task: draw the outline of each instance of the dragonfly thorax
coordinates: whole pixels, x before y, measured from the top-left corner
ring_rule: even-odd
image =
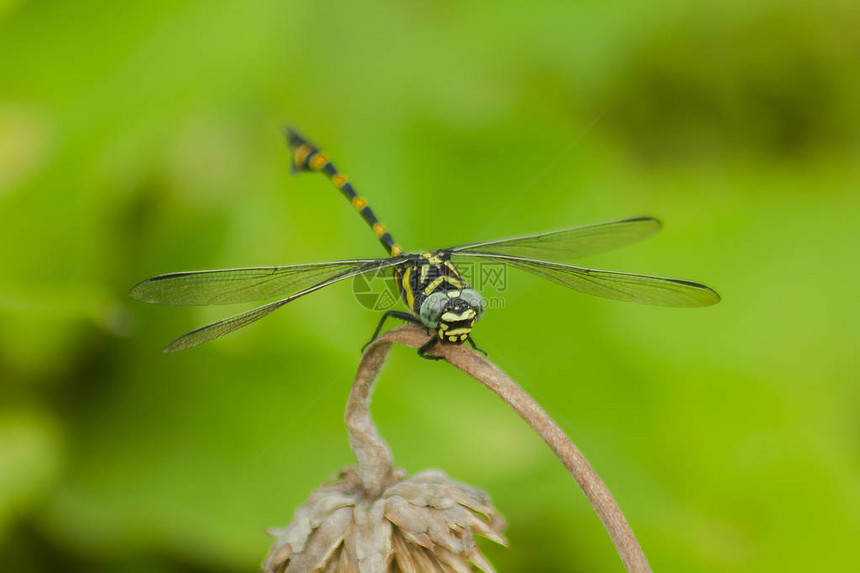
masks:
[[[436,330],[439,340],[445,343],[461,344],[467,340],[474,325],[482,316],[485,305],[483,297],[476,290],[468,289],[432,293],[422,302],[419,313],[422,323],[428,328]]]

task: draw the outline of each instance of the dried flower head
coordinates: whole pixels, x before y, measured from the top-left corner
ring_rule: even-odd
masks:
[[[393,341],[418,349],[426,343],[427,335],[422,327],[407,325],[385,333],[369,345],[363,356],[347,404],[345,418],[350,444],[358,464],[342,472],[335,483],[320,488],[297,510],[293,522],[284,529],[269,531],[276,539],[263,565],[263,573],[472,573],[474,567],[485,573],[494,571],[474,543],[476,534],[503,544],[504,520],[493,510],[484,492],[452,481],[440,471],[426,471],[409,478],[401,470],[394,470],[392,452],[379,434],[368,410],[374,384]],[[489,361],[463,346],[450,345],[435,349],[447,362],[484,384],[515,410],[545,441],[581,487],[611,537],[628,573],[651,573],[650,567],[629,525],[608,489],[575,445],[539,405],[522,388]]]
[[[477,547],[474,536],[478,535],[504,545],[505,541],[501,535],[505,526],[503,519],[490,505],[488,497],[483,491],[451,480],[441,471],[424,471],[408,479],[402,471],[392,471],[380,496],[368,496],[354,469],[350,468],[341,473],[337,482],[320,488],[297,510],[290,526],[268,532],[276,539],[262,567],[265,573],[353,572],[358,573],[469,573],[475,568],[485,573],[491,573],[493,569]]]

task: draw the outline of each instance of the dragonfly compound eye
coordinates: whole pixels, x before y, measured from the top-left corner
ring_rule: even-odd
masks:
[[[482,318],[486,306],[486,302],[482,295],[475,290],[467,288],[461,291],[459,297],[469,305],[473,309],[476,311],[476,321]]]
[[[423,324],[429,328],[434,329],[439,325],[440,319],[450,300],[446,293],[437,291],[428,296],[421,305],[420,310],[420,318]]]

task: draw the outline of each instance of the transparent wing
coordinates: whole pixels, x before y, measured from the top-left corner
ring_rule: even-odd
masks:
[[[450,251],[454,253],[485,253],[505,255],[544,260],[567,260],[608,251],[634,243],[655,234],[661,227],[661,223],[656,219],[649,217],[632,218],[589,225],[530,235],[453,247]]]
[[[504,263],[547,279],[563,286],[585,293],[616,300],[663,306],[684,307],[697,307],[713,305],[720,301],[720,296],[713,290],[702,284],[687,280],[588,268],[564,264],[508,256],[468,253],[468,255]]]
[[[188,333],[177,339],[164,348],[164,352],[174,352],[194,347],[227,334],[254,322],[266,316],[275,310],[300,297],[345,279],[368,272],[397,265],[402,262],[402,259],[392,258],[365,261],[359,265],[354,265],[350,268],[287,297],[247,311],[208,325]]]
[[[260,319],[289,302],[292,298],[286,300],[274,302],[208,325],[188,333],[178,338],[166,346],[163,351],[167,353],[176,352],[194,347],[239,329]]]
[[[298,292],[334,276],[357,269],[371,270],[384,267],[389,262],[395,263],[397,259],[368,259],[281,266],[183,272],[160,275],[140,282],[131,289],[130,296],[137,300],[150,303],[173,305],[219,305],[264,300]]]

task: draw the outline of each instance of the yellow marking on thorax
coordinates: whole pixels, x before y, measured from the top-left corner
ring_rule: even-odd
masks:
[[[434,264],[438,264],[442,263],[441,257],[437,255],[434,255],[430,252],[426,251],[420,253],[423,258],[427,259],[429,263]]]
[[[449,261],[445,261],[444,263],[447,268],[454,273],[455,276],[460,277],[461,275],[457,268]]]
[[[424,290],[424,294],[428,296],[433,292],[434,292],[437,287],[443,283],[446,277],[444,276],[440,276],[435,279],[430,283],[428,285]]]
[[[426,281],[428,272],[429,272],[430,266],[431,265],[427,264],[421,266],[420,275],[420,284],[422,284]]]
[[[351,201],[352,204],[357,211],[361,211],[367,204],[367,202],[362,198],[358,196],[355,196]]]
[[[309,165],[312,169],[317,170],[321,169],[329,161],[326,155],[321,153],[317,153],[310,161]]]
[[[295,154],[295,162],[298,167],[303,167],[306,159],[308,155],[312,152],[312,148],[306,144],[302,144],[296,149]]]
[[[332,177],[332,181],[335,185],[336,187],[340,188],[347,182],[347,178],[343,175],[339,174],[337,174]]]
[[[407,268],[404,272],[401,281],[402,286],[403,290],[406,294],[407,301],[410,312],[414,307],[414,294],[412,290],[409,285],[409,279],[411,272],[412,268]]]
[[[462,282],[457,277],[453,277],[445,275],[438,277],[431,282],[424,290],[424,294],[428,296],[438,288],[443,282],[447,282],[451,284],[455,287],[459,289],[463,289]]]
[[[375,223],[372,228],[374,233],[375,234],[377,238],[381,238],[382,235],[386,233],[386,229],[383,225],[379,223]]]

